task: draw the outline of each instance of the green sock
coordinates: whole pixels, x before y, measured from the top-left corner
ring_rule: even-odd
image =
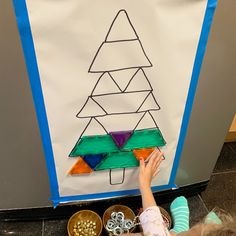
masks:
[[[214,211],[210,211],[212,212],[209,212],[204,221],[204,223],[209,224],[222,224],[222,221],[220,219]]]
[[[184,197],[183,196],[176,198],[171,204],[170,209],[173,221],[173,225],[174,225],[173,229],[170,230],[173,231],[178,234],[178,233],[189,230],[189,209],[187,199]]]

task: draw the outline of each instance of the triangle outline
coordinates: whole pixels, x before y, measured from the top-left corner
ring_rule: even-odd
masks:
[[[107,114],[106,110],[99,104],[90,96],[89,96],[86,101],[85,103],[78,113],[77,113],[76,117],[79,118],[88,118],[100,116],[103,116]],[[92,112],[88,112],[88,115],[83,115],[81,117],[81,113],[85,111],[86,111],[86,106],[95,106],[96,109],[97,107],[98,113],[99,114],[93,115],[89,115]]]
[[[145,51],[143,46],[140,40],[125,40],[127,41],[122,40],[124,41],[106,42],[102,42],[95,54],[94,58],[93,58],[88,70],[88,73],[96,73],[113,72],[125,70],[130,69],[137,69],[141,67],[144,68],[153,66]],[[136,55],[135,59],[124,64],[124,62],[122,59],[126,54],[127,56],[127,50],[130,51],[136,50]],[[111,58],[115,53],[119,53],[120,61],[111,60]],[[119,51],[118,50],[117,52],[118,48],[120,48]],[[105,62],[106,64],[103,63]]]
[[[130,20],[127,11],[123,9],[121,9],[116,15],[112,22],[110,26],[107,34],[105,38],[105,42],[109,42],[124,41],[136,40],[140,38],[139,37],[135,29]],[[110,37],[111,39],[113,34],[114,36],[114,32],[117,32],[117,27],[119,31],[119,27],[124,28],[122,27],[124,24],[119,25],[121,24],[118,23],[122,22],[122,18],[125,19],[126,24],[129,25],[130,31],[129,29],[129,34],[133,34],[133,36],[131,38],[130,36],[125,38],[117,39],[113,40],[109,40]]]
[[[104,134],[108,134],[107,130],[105,128],[101,123],[99,120],[94,117],[92,117],[86,126],[81,134],[79,139],[81,139],[82,136],[90,136],[88,135],[83,135],[87,132],[85,131],[88,130],[91,125],[93,121],[100,126],[103,131],[104,129]],[[96,135],[95,133],[94,135]]]
[[[120,80],[116,78],[115,78],[114,74],[112,77],[112,74],[119,73],[123,71],[121,70],[122,71],[109,72],[110,75],[113,80],[117,85],[120,89],[121,92],[125,92],[128,86],[132,80],[138,72],[140,70],[139,66],[138,68],[135,68],[131,69],[133,72],[128,80],[125,86],[121,86],[121,84],[120,84],[115,80]],[[126,71],[127,73],[127,70]]]
[[[127,130],[135,130],[133,129],[137,126],[136,125],[142,117],[143,114],[141,112],[139,113],[126,114],[122,114],[116,115],[118,114],[109,115],[109,114],[106,116],[96,118],[107,131],[109,133],[114,131]],[[119,124],[123,122],[124,117],[128,119],[130,118],[132,121],[129,125],[125,125],[119,126]],[[113,122],[111,123],[108,121],[112,120]],[[115,129],[114,130],[114,125],[117,128]],[[131,118],[129,117],[130,115],[131,117]],[[115,119],[112,118],[115,117]],[[117,118],[119,119],[116,119]]]
[[[142,91],[142,90],[145,91],[151,91],[149,92],[153,91],[153,89],[150,82],[147,77],[143,69],[141,68],[140,67],[132,77],[128,84],[127,85],[124,91],[125,92]],[[139,81],[136,81],[138,76],[140,77],[141,76],[142,81],[146,81],[143,83],[146,83],[148,88],[146,89],[136,88],[138,89],[130,89],[135,82],[135,81],[137,82]],[[138,74],[143,73],[140,75]]]
[[[141,105],[138,109],[137,112],[148,111],[155,110],[153,111],[159,110],[161,109],[154,96],[152,92],[152,90],[145,99]],[[151,104],[155,103],[154,104],[158,107],[156,108],[150,108],[146,109],[148,108],[144,109],[143,107],[145,106],[149,106],[147,104],[150,99],[151,99],[150,105]],[[142,110],[143,109],[145,110]]]
[[[150,111],[145,111],[143,115],[138,122],[135,127],[134,130],[139,130],[138,127],[143,121],[147,116],[149,116],[153,122],[154,126],[153,127],[145,128],[146,129],[158,128],[159,130],[159,128],[153,116]]]
[[[97,95],[104,94],[116,93],[121,92],[121,89],[120,88],[111,76],[109,72],[104,72],[99,78],[94,87],[91,93],[91,96]],[[109,83],[110,80],[112,82],[109,84],[113,83],[112,85],[114,90],[118,89],[117,90],[117,91],[112,92],[111,90],[110,92],[108,88],[107,88],[106,87],[108,86],[103,86],[104,88],[100,87],[107,82]],[[106,92],[100,93],[95,91],[100,89],[98,88],[103,89],[104,89],[104,91],[106,91],[106,90],[107,89],[106,93],[104,93]],[[102,84],[101,83],[102,81]]]
[[[79,137],[76,143],[72,149],[69,155],[69,157],[76,157],[73,155],[72,154],[76,148],[79,144],[81,140],[81,139],[84,135],[84,134],[89,127],[91,123],[93,120],[98,123],[105,132],[105,134],[109,134],[105,128],[101,123],[102,122],[98,121],[95,117],[92,117],[87,124]],[[87,134],[86,136],[88,136]]]
[[[125,93],[125,92],[111,94],[107,94],[95,96],[94,95],[93,99],[96,100],[97,104],[102,104],[101,107],[105,106],[104,111],[106,108],[107,115],[124,114],[139,113],[144,111],[139,111],[140,108],[143,104],[151,92],[149,91],[138,91],[136,92],[129,92]],[[129,95],[135,97],[140,100],[134,104],[132,108],[129,108],[129,110],[120,110],[121,108],[117,106],[113,107],[107,102],[109,98],[115,100],[113,99],[118,99],[129,96]],[[121,98],[117,98],[117,96],[119,97]]]
[[[137,68],[142,67],[151,67],[153,66],[145,51],[143,46],[135,29],[131,22],[127,13],[125,9],[121,9],[116,15],[112,22],[112,23],[106,35],[105,39],[101,44],[96,52],[91,64],[90,65],[88,71],[90,73],[98,73],[110,71],[110,72],[114,71],[118,71],[120,70]],[[109,44],[115,43],[115,44],[124,42],[126,46],[126,44],[131,42],[134,41],[141,47],[137,50],[139,50],[143,52],[139,55],[143,54],[142,57],[147,59],[141,62],[136,62],[140,64],[139,66],[132,64],[128,66],[125,66],[122,64],[114,66],[115,65],[109,65],[108,67],[100,65],[98,64],[100,63],[96,63],[97,59],[97,57],[101,60],[100,58],[103,51],[108,49],[106,45]],[[113,25],[120,13],[124,13],[128,22],[132,29],[136,37],[131,39],[126,39],[110,41],[106,41],[113,27]],[[107,59],[103,54],[102,60],[107,60]],[[124,50],[124,48],[122,45],[122,50]],[[113,67],[109,69],[109,66]],[[137,46],[135,42],[136,48]]]

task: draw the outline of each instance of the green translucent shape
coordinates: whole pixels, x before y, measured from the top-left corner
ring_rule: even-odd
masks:
[[[115,144],[113,140],[110,135],[97,135],[95,136],[83,136],[77,143],[73,149],[69,156],[72,157],[74,157],[86,155],[98,154],[114,152],[119,151],[118,147]]]
[[[120,152],[113,153],[109,153],[96,167],[95,169],[96,171],[110,169],[121,168],[134,167],[139,166],[139,162],[138,161],[134,155],[132,151],[128,152],[124,152],[120,151]]]
[[[122,150],[127,151],[129,151],[138,148],[145,148],[154,147],[159,146],[157,147],[163,146],[166,144],[159,129],[154,129],[135,130],[132,135],[128,140],[127,142],[121,150],[117,147],[110,135],[103,135],[87,136],[83,136],[76,144],[69,156],[72,157],[82,156],[86,155],[101,154],[122,151]]]
[[[158,146],[156,147],[164,146],[166,143],[159,129],[145,129],[143,130],[136,130],[131,137],[124,146],[123,149],[124,150],[130,150],[138,148],[146,148],[153,147]]]

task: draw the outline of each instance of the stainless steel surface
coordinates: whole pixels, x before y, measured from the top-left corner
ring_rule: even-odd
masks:
[[[195,101],[193,107],[190,120],[179,169],[177,175],[177,184],[182,185],[187,185],[201,181],[208,180],[214,167],[228,131],[234,115],[236,111],[236,64],[235,60],[236,54],[236,32],[235,28],[236,16],[236,0],[226,0],[224,1],[218,1],[218,6],[215,15],[203,64],[196,93]]]
[[[50,195],[48,179],[39,131],[37,124],[32,98],[29,85],[22,51],[11,0],[1,0],[0,3],[0,109],[1,113],[0,118],[0,209],[24,208],[45,206],[50,204],[48,200]]]
[[[0,106],[1,110],[0,125],[0,210],[4,209],[38,207],[51,205],[48,199],[50,195],[48,179],[42,147],[25,66],[11,1],[7,0],[0,0]],[[224,1],[219,1],[214,20],[200,77],[190,121],[179,169],[177,176],[177,182],[180,186],[192,184],[209,179],[231,121],[236,110],[236,67],[235,63],[236,47],[236,31],[234,31],[236,19],[234,12],[236,12],[236,4],[235,0],[226,0]]]

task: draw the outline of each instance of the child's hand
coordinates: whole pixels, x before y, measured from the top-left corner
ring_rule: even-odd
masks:
[[[162,161],[163,159],[164,161],[163,152],[161,152],[157,149],[155,149],[150,156],[149,161],[146,165],[144,162],[144,159],[142,159],[141,158],[140,163],[139,182],[141,190],[145,188],[150,188],[151,184],[152,178],[157,175],[160,170],[159,167]]]

